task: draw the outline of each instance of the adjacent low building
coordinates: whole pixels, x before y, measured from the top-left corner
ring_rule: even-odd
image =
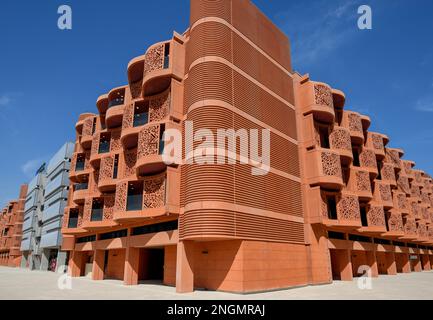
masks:
[[[22,255],[20,250],[20,246],[22,237],[22,230],[25,198],[27,191],[27,185],[22,185],[19,194],[19,199],[10,202],[0,213],[0,266],[18,267],[20,264]]]
[[[29,184],[29,188],[26,201],[23,239],[21,246],[23,253],[22,267],[27,267],[33,270],[47,270],[54,271],[60,266],[66,264],[66,253],[59,250],[62,242],[61,228],[64,209],[66,205],[69,191],[69,172],[71,159],[74,147],[74,143],[66,143],[51,159],[48,163],[42,167],[34,178]]]
[[[99,97],[96,103],[99,112],[82,114],[75,126],[77,135],[70,173],[71,188],[62,231],[64,236],[62,249],[69,252],[69,273],[75,277],[91,275],[94,280],[119,279],[129,286],[144,280],[160,280],[162,284],[176,286],[178,292],[189,292],[197,288],[237,292],[251,292],[305,285],[331,283],[334,279],[349,280],[366,272],[373,276],[431,269],[433,262],[433,188],[431,176],[415,167],[415,162],[403,159],[404,150],[390,147],[390,138],[383,133],[370,131],[370,117],[347,109],[345,93],[325,83],[313,81],[309,76],[296,73],[292,68],[289,39],[248,0],[191,0],[190,27],[182,34],[174,33],[172,38],[150,46],[144,54],[132,60],[127,67],[128,83],[113,89]],[[223,163],[190,161],[194,153],[185,153],[176,161],[167,165],[162,155],[168,145],[163,139],[164,132],[173,129],[186,133],[186,121],[194,123],[194,132],[215,132],[219,129],[270,130],[270,167],[267,175],[252,175],[257,162],[237,152],[220,154],[213,145],[205,145],[207,153],[224,159]],[[202,140],[184,135],[184,141],[200,148]]]

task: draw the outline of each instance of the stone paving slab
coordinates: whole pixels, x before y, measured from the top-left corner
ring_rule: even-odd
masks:
[[[153,300],[157,299],[172,300],[219,300],[223,299],[232,300],[238,299],[247,300],[264,300],[268,299],[283,300],[297,300],[301,299],[314,300],[330,299],[334,300],[397,299],[433,299],[433,271],[417,273],[401,274],[394,276],[381,276],[372,280],[372,290],[361,290],[358,286],[358,278],[351,282],[344,282],[338,281],[328,285],[312,286],[262,293],[241,295],[228,293],[208,291],[197,291],[187,294],[176,294],[175,288],[152,283],[142,284],[135,286],[124,286],[121,281],[112,280],[94,281],[87,278],[72,278],[71,283],[71,289],[59,289],[58,282],[64,287],[67,282],[60,280],[61,274],[46,272],[0,267],[0,300],[13,299],[70,300],[84,299],[109,300]]]

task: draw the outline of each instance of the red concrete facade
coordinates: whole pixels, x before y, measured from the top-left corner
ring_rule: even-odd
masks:
[[[10,201],[8,205],[1,211],[0,216],[0,266],[19,267],[21,262],[21,258],[22,254],[20,250],[22,235],[22,228],[24,213],[25,200],[27,192],[27,185],[22,185],[20,189],[19,198],[18,200]]]
[[[91,274],[94,280],[119,279],[129,286],[147,280],[161,280],[164,284],[176,286],[178,292],[189,292],[197,288],[235,292],[249,292],[331,282],[335,279],[348,280],[358,275],[359,267],[368,266],[373,276],[430,269],[433,261],[433,188],[431,178],[423,172],[414,169],[414,163],[403,159],[403,150],[388,148],[389,140],[386,135],[368,131],[370,118],[345,109],[345,94],[324,83],[315,82],[294,72],[291,65],[289,40],[249,0],[191,0],[190,28],[183,34],[174,33],[172,39],[152,45],[143,55],[132,60],[127,66],[128,84],[114,89],[97,99],[98,114],[82,114],[76,123],[77,139],[70,175],[71,187],[62,230],[64,237],[63,250],[69,251],[69,273],[75,277]],[[225,154],[235,164],[200,164],[188,162],[188,153],[172,165],[165,165],[162,156],[164,131],[175,128],[185,133],[187,120],[194,122],[194,130],[207,129],[214,133],[219,129],[269,129],[271,138],[270,169],[267,175],[255,176],[250,173],[253,165],[241,164],[238,155]]]

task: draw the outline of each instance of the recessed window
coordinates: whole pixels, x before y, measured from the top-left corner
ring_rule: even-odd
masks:
[[[117,153],[115,156],[113,170],[113,179],[117,179],[118,175],[118,170],[119,156]]]
[[[127,207],[127,211],[137,211],[142,210],[143,194],[143,181],[137,181],[129,183],[128,188]]]
[[[327,201],[328,213],[328,218],[332,220],[337,220],[337,213],[336,196],[334,195],[329,195],[326,197]]]
[[[380,174],[382,174],[381,170],[382,172],[382,163],[381,161],[377,161],[378,175],[376,178],[378,180],[382,180],[382,175]]]
[[[169,60],[170,54],[170,43],[166,43],[165,45],[164,56],[164,69],[165,69],[169,68],[170,58]]]
[[[108,109],[112,107],[124,104],[124,97],[125,91],[123,90],[119,90],[112,95],[108,105]]]
[[[78,154],[76,164],[75,171],[80,172],[78,171],[83,171],[85,167],[85,155],[83,154]]]
[[[77,228],[78,224],[78,214],[79,216],[78,210],[74,209],[71,209],[70,212],[68,226],[68,228]]]
[[[352,148],[353,156],[353,166],[358,167],[360,167],[359,150],[359,148],[358,147],[354,147]]]
[[[94,199],[92,204],[91,221],[102,221],[103,219],[103,212],[104,202],[102,198],[96,198],[98,199]]]
[[[148,119],[149,111],[149,103],[150,102],[147,101],[143,102],[138,102],[135,104],[134,113],[134,117],[133,126],[136,127],[144,125],[148,123],[149,117]]]
[[[367,204],[363,203],[361,203],[360,206],[360,212],[362,225],[363,227],[367,227],[368,226],[367,211]]]
[[[329,132],[328,127],[320,125],[318,129],[319,129],[320,141],[320,146],[323,148],[328,149],[330,148],[329,137]]]
[[[160,134],[159,138],[160,136],[159,145],[159,155],[163,154],[165,145],[163,138],[165,130],[165,125],[161,125],[160,128]]]
[[[99,154],[107,153],[110,152],[110,146],[111,134],[109,133],[102,133],[100,137],[99,150]]]

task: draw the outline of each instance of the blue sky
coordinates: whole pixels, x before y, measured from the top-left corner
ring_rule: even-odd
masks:
[[[160,1],[142,0],[106,1],[99,0],[87,1],[13,1],[2,1],[0,13],[0,147],[2,151],[0,158],[0,205],[17,196],[19,184],[29,181],[40,164],[50,158],[65,141],[74,140],[74,125],[80,112],[96,112],[95,102],[97,97],[115,87],[126,83],[126,65],[134,57],[140,55],[153,43],[170,38],[173,30],[182,32],[187,28],[189,15],[189,0],[166,0],[163,6]],[[391,146],[406,149],[406,158],[416,160],[417,166],[433,174],[433,128],[433,2],[429,0],[400,0],[369,1],[344,0],[289,1],[285,0],[254,0],[255,4],[265,12],[291,39],[293,68],[301,73],[309,73],[312,79],[325,82],[344,91],[347,97],[347,107],[369,115],[373,121],[372,130],[383,132],[391,138]],[[57,29],[57,8],[63,4],[71,5],[73,12],[73,28],[70,32]],[[361,31],[357,27],[357,7],[362,4],[369,4],[373,11],[373,29]]]

